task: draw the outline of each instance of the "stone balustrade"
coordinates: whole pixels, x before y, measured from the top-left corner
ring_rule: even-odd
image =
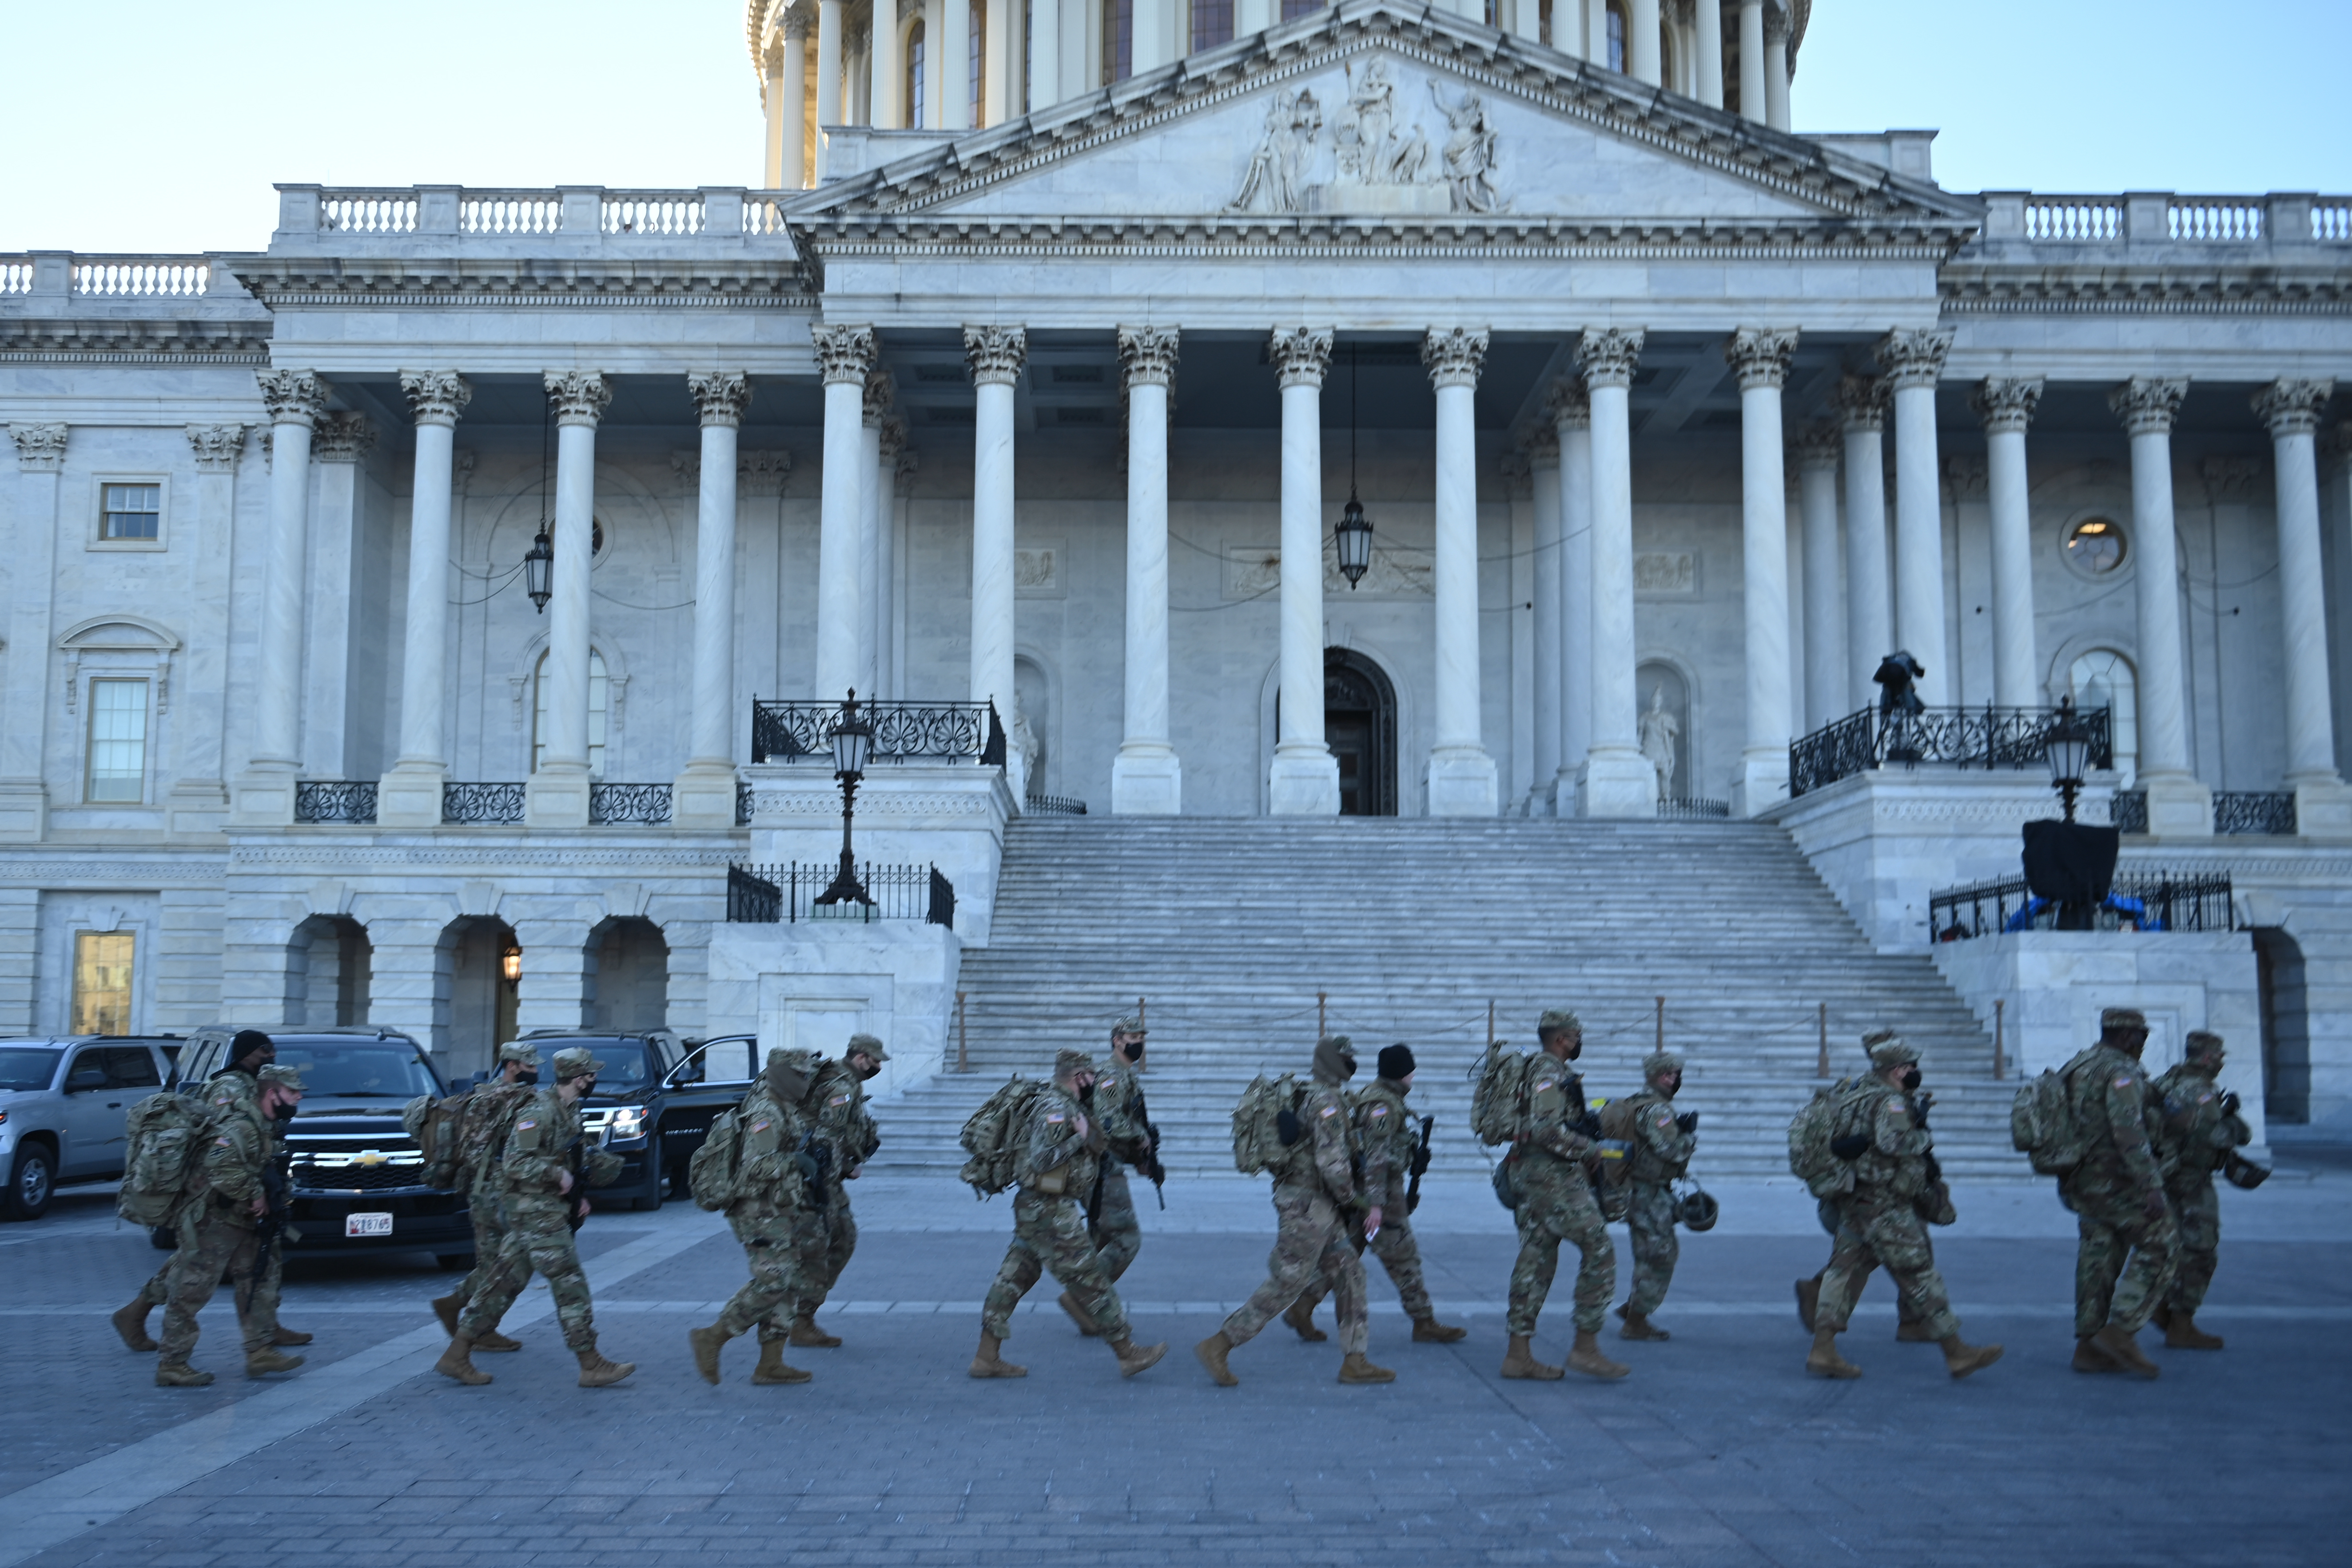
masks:
[[[44,252],[0,258],[0,295],[66,297],[85,300],[193,300],[213,292],[214,258],[200,255],[136,255]]]
[[[2211,244],[2285,246],[2352,243],[2352,197],[2283,192],[2261,195],[2130,193],[2113,195],[2051,195],[2020,192],[1989,192],[1984,240],[2062,245]]]
[[[684,240],[733,237],[782,237],[784,231],[777,201],[787,193],[749,191],[733,187],[614,190],[592,185],[533,189],[423,185],[413,187],[333,187],[280,184],[279,223],[273,243],[307,245],[338,236],[416,241],[438,236],[498,239],[616,237]]]

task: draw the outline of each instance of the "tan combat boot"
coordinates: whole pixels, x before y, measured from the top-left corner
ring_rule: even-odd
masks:
[[[474,1335],[473,1349],[480,1352],[518,1352],[522,1347],[520,1342],[500,1333],[494,1327],[485,1329]]]
[[[1286,1308],[1282,1315],[1283,1321],[1296,1331],[1301,1340],[1309,1342],[1323,1342],[1329,1337],[1313,1322],[1313,1313],[1316,1304],[1308,1298],[1302,1296]]]
[[[782,1358],[787,1342],[782,1339],[763,1341],[761,1346],[761,1358],[750,1380],[756,1385],[770,1385],[804,1384],[813,1380],[813,1373],[787,1364]]]
[[[1433,1317],[1414,1320],[1411,1338],[1415,1342],[1454,1343],[1466,1338],[1467,1329],[1441,1323]]]
[[[289,1330],[281,1326],[273,1330],[269,1343],[276,1347],[284,1347],[306,1345],[313,1342],[315,1337],[312,1333]]]
[[[1564,1376],[1564,1368],[1538,1362],[1532,1354],[1530,1335],[1514,1334],[1509,1337],[1508,1348],[1498,1375],[1507,1379],[1558,1380]]]
[[[1917,1343],[1940,1343],[1923,1319],[1906,1319],[1899,1321],[1895,1337],[1898,1342]]]
[[[1234,1346],[1227,1334],[1222,1330],[1195,1345],[1196,1355],[1217,1384],[1225,1387],[1238,1386],[1239,1380],[1230,1370],[1227,1358]]]
[[[491,1375],[475,1367],[470,1361],[471,1341],[457,1335],[436,1363],[434,1370],[462,1384],[471,1386],[486,1385],[493,1381]]]
[[[605,1358],[593,1343],[590,1348],[575,1352],[581,1369],[577,1385],[583,1387],[600,1387],[617,1384],[635,1371],[635,1363],[613,1362]]]
[[[292,1371],[305,1364],[306,1358],[286,1355],[273,1348],[267,1346],[246,1353],[245,1371],[247,1378],[257,1378],[269,1373]]]
[[[457,1336],[459,1316],[467,1302],[466,1298],[457,1292],[431,1300],[431,1309],[442,1323],[446,1332],[453,1338]]]
[[[1851,1380],[1863,1376],[1861,1369],[1843,1357],[1835,1344],[1837,1330],[1819,1326],[1815,1331],[1814,1342],[1806,1362],[1806,1369],[1810,1374],[1835,1380]]]
[[[159,1363],[154,1375],[157,1386],[171,1387],[205,1387],[215,1382],[215,1373],[194,1369],[184,1361]]]
[[[2099,1346],[2095,1335],[2078,1338],[2071,1363],[2073,1371],[2088,1373],[2117,1373],[2125,1370]]]
[[[1392,1383],[1396,1375],[1392,1370],[1373,1364],[1362,1352],[1350,1352],[1345,1355],[1337,1381],[1348,1384],[1376,1384]]]
[[[789,1342],[792,1346],[801,1348],[838,1348],[843,1342],[839,1337],[822,1331],[814,1324],[813,1313],[803,1313],[794,1319],[790,1331]]]
[[[715,1385],[720,1382],[720,1355],[730,1337],[718,1324],[708,1327],[690,1330],[688,1336],[690,1352],[698,1371],[706,1383]]]
[[[142,1297],[132,1301],[110,1315],[110,1322],[127,1347],[134,1352],[151,1352],[158,1350],[158,1343],[147,1333],[146,1323],[151,1309]]]
[[[1064,1290],[1059,1295],[1059,1304],[1075,1323],[1083,1337],[1100,1337],[1100,1331],[1091,1318],[1071,1292]]]
[[[2160,1376],[2160,1368],[2144,1353],[2134,1335],[2111,1321],[2092,1337],[2095,1346],[2121,1367],[2145,1379],[2152,1380]]]
[[[1002,1342],[997,1336],[984,1330],[981,1333],[978,1350],[969,1368],[969,1375],[974,1378],[1015,1378],[1026,1376],[1027,1367],[1003,1360],[1000,1353]]]
[[[1814,1331],[1818,1303],[1825,1275],[1818,1274],[1809,1279],[1798,1279],[1794,1285],[1799,1317],[1803,1327],[1809,1332]]]
[[[2168,1311],[2164,1325],[2165,1343],[2168,1348],[2217,1351],[2224,1347],[2224,1338],[2202,1331],[2196,1324],[2192,1313],[2179,1311]]]
[[[1135,1346],[1130,1338],[1109,1342],[1123,1377],[1132,1377],[1154,1365],[1164,1357],[1167,1348],[1165,1342],[1147,1346]]]
[[[1630,1367],[1610,1360],[1599,1350],[1596,1332],[1579,1329],[1566,1364],[1568,1368],[1594,1378],[1603,1380],[1622,1379],[1629,1374]]]
[[[1940,1341],[1948,1373],[1955,1382],[2000,1360],[2004,1351],[2002,1345],[1969,1346],[1956,1333]]]
[[[1645,1314],[1632,1311],[1630,1302],[1617,1310],[1617,1315],[1622,1322],[1622,1338],[1628,1341],[1666,1341],[1671,1337],[1668,1331],[1651,1323]]]

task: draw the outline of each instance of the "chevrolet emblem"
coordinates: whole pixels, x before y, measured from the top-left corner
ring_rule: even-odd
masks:
[[[353,1157],[352,1163],[361,1166],[373,1167],[383,1165],[389,1163],[389,1157],[379,1151],[373,1150],[365,1150]]]

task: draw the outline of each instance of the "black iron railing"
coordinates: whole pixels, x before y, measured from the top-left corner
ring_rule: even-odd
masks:
[[[302,824],[373,824],[377,821],[379,784],[377,781],[297,781],[294,820]]]
[[[870,763],[925,761],[971,761],[985,765],[1003,765],[1005,760],[1005,735],[992,702],[923,702],[883,701],[860,704],[860,714],[874,729]],[[839,702],[754,700],[751,761],[756,763],[832,761],[830,733],[842,710]]]
[[[951,927],[956,899],[950,880],[932,864],[890,865],[862,863],[857,871],[873,903],[819,905],[814,901],[839,873],[837,862],[794,862],[779,865],[730,865],[728,881],[728,921],[766,923],[836,920],[866,922],[877,921],[918,921]]]
[[[592,825],[660,825],[671,821],[673,811],[673,784],[665,784],[591,783],[588,817]]]
[[[444,784],[442,819],[445,824],[520,824],[524,819],[525,785],[520,783],[448,782]]]
[[[2217,792],[2214,795],[2214,830],[2217,835],[2294,835],[2298,829],[2294,794],[2285,792]]]
[[[2111,797],[2109,807],[2110,824],[2123,833],[2145,835],[2147,831],[2147,799],[2146,790],[2116,791]]]
[[[1790,746],[1790,795],[1794,798],[1850,776],[1891,763],[2021,768],[2042,765],[2048,731],[2061,714],[2057,708],[1930,708],[1910,714],[1861,710],[1796,741]],[[2074,717],[2091,735],[2090,766],[2102,769],[2113,765],[2108,709],[2077,710]]]
[[[1659,802],[1656,814],[1659,818],[1672,820],[1708,820],[1729,819],[1730,814],[1729,802],[1689,797],[1665,798]]]
[[[1024,801],[1024,812],[1030,815],[1062,815],[1083,816],[1088,812],[1085,802],[1074,798],[1045,795],[1028,795]]]
[[[735,795],[735,820],[738,826],[749,826],[752,820],[753,804],[753,794],[751,786],[748,782],[738,781]]]
[[[2108,898],[2090,914],[2089,929],[2100,931],[2223,931],[2236,930],[2231,880],[2227,874],[2185,876],[2158,872],[2116,877]],[[1930,897],[1930,942],[1958,941],[2013,931],[2059,929],[2062,911],[2056,903],[2033,897],[2022,877],[1940,890]]]

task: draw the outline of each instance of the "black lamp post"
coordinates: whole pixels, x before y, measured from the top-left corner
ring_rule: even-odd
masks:
[[[527,595],[535,605],[535,611],[542,613],[551,595],[551,581],[552,554],[550,536],[543,527],[537,534],[522,563]]]
[[[2074,822],[2076,797],[2083,785],[2092,743],[2089,729],[2078,721],[2070,695],[2063,698],[2058,714],[2045,733],[2045,759],[2053,786],[2062,795],[2064,822]]]
[[[814,901],[820,906],[852,902],[870,907],[874,902],[856,874],[852,851],[852,828],[855,792],[870,756],[873,733],[871,725],[860,717],[853,688],[828,732],[844,798],[844,837],[839,867],[834,881]]]

